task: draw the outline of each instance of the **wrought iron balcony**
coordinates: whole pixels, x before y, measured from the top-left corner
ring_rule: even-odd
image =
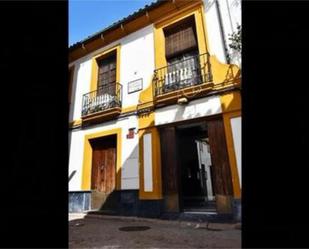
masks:
[[[212,83],[212,77],[209,58],[209,53],[204,54],[191,56],[177,62],[161,68],[154,70],[154,95],[158,96],[188,87],[206,83]]]
[[[101,86],[95,91],[90,92],[83,95],[82,104],[82,117],[97,113],[111,109],[117,107],[121,108],[122,96],[122,85],[118,83],[111,83],[113,84],[108,84]]]

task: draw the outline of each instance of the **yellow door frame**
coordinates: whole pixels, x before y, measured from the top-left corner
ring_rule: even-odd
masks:
[[[112,135],[116,135],[117,139],[116,144],[116,154],[117,152],[116,159],[116,188],[117,190],[121,190],[121,164],[122,166],[121,157],[121,149],[122,141],[121,132],[121,128],[117,128],[115,129],[107,130],[85,135],[84,138],[84,154],[83,159],[82,174],[81,189],[84,190],[91,190],[91,182],[92,160],[92,154],[93,150],[91,144],[90,145],[90,140],[104,137]]]

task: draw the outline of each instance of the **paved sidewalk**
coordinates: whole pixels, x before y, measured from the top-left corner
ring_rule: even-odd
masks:
[[[69,247],[72,248],[241,248],[241,230],[237,229],[234,224],[213,223],[208,224],[204,223],[172,221],[127,217],[122,217],[95,215],[85,217],[85,214],[69,214]],[[140,231],[130,231],[135,229]]]

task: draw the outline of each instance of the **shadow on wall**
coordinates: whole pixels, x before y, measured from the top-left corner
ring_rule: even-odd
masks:
[[[73,170],[69,177],[69,183],[70,181],[76,173],[76,170]]]
[[[136,153],[138,156],[139,149],[138,144],[136,144],[130,154],[125,160],[122,166],[124,172],[120,172],[120,169],[116,173],[116,179],[120,178],[121,174],[127,176],[127,183],[126,183],[125,178],[122,181],[122,190],[114,189],[111,193],[107,193],[95,191],[91,191],[91,198],[90,202],[92,203],[91,209],[88,213],[98,213],[110,215],[116,215],[131,216],[156,218],[160,216],[161,212],[161,201],[157,200],[139,200],[139,189],[132,189],[134,185],[129,189],[123,189],[130,186],[130,173],[132,177],[134,174],[134,170],[132,170],[132,167],[138,167],[138,163],[133,163],[132,159],[136,158]],[[124,186],[124,183],[129,185]],[[125,172],[131,170],[131,172]],[[139,171],[139,168],[136,169]]]
[[[225,98],[225,101],[221,103],[221,107],[223,111],[229,110],[230,111],[235,110],[239,110],[240,107],[241,109],[241,102],[240,98],[236,98],[235,95],[230,95],[230,98]],[[239,94],[240,96],[240,93],[236,93]]]
[[[236,84],[240,83],[241,73],[241,71],[238,67],[237,73],[234,73],[232,68],[236,66],[232,64],[228,64],[228,68],[226,72],[225,78],[223,82],[224,86],[226,84],[231,84],[229,83]]]
[[[92,195],[91,200],[92,204],[92,208],[91,212],[100,212],[112,215],[138,216],[139,201],[138,197],[139,191],[138,189],[134,189],[122,190],[114,189],[111,193],[107,193],[92,191]],[[121,184],[122,189],[125,188],[126,178],[129,184],[130,179],[133,179],[135,174],[133,167],[137,167],[138,161],[134,163],[134,159],[138,159],[138,145],[135,145],[131,153],[127,157],[121,167],[121,173],[119,168],[116,172],[116,179],[120,179],[122,174],[123,180],[121,178]],[[123,138],[129,140],[131,139],[125,138]],[[139,169],[137,168],[137,172]],[[137,136],[137,134],[134,135]],[[139,174],[139,172],[136,173]]]

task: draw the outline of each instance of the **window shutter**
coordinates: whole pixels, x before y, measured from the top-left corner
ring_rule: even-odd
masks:
[[[112,57],[109,57],[100,61],[99,62],[99,66],[98,83],[98,87],[109,84],[114,83],[116,83],[116,57],[114,56],[110,56]]]
[[[99,67],[98,78],[98,89],[100,89],[97,93],[99,95],[103,94],[107,94],[114,95],[116,90],[116,55],[114,54],[109,57],[103,59],[98,62]]]
[[[169,58],[175,55],[192,49],[197,47],[197,43],[195,34],[194,29],[194,22],[190,21],[188,22],[187,20],[187,22],[179,24],[176,26],[172,27],[165,31],[165,43],[166,57]]]

